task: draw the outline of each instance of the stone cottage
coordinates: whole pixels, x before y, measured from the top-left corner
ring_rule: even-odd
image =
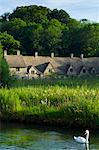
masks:
[[[37,52],[36,51],[35,56],[23,56],[21,55],[19,50],[17,50],[17,55],[7,55],[7,51],[5,49],[4,51],[4,56],[9,66],[11,75],[14,75],[19,78],[33,78],[44,77],[48,75],[55,74],[57,74],[67,76],[85,76],[93,75],[98,76],[99,74],[99,57],[95,57],[85,58],[84,57],[82,53],[80,57],[74,57],[72,53],[70,56],[71,57],[55,57],[53,52],[52,54],[51,52],[51,56],[39,56]]]

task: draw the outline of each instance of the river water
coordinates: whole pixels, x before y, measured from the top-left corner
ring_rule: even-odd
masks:
[[[28,125],[18,124],[14,124],[2,123],[4,124],[0,124],[0,150],[99,150],[99,131],[90,131],[90,144],[88,145],[76,143],[73,139],[74,134],[75,135],[79,135],[83,136],[84,130],[80,130],[76,129],[75,130],[62,128],[48,127],[40,126]]]

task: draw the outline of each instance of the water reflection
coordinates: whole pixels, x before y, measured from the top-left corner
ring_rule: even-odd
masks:
[[[94,135],[94,140],[91,136],[91,143],[86,145],[87,144],[80,144],[75,142],[72,137],[74,136],[72,135],[78,134],[77,131],[71,130],[65,130],[53,128],[35,127],[32,126],[34,125],[28,127],[26,126],[22,126],[15,124],[14,127],[11,123],[10,125],[4,125],[1,127],[0,134],[0,150],[4,150],[8,149],[13,150],[99,150],[99,135],[97,134]],[[83,132],[78,130],[79,134]]]
[[[89,144],[86,144],[86,150],[89,150]]]

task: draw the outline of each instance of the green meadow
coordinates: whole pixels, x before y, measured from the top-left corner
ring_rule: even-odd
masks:
[[[13,79],[10,83],[9,88],[1,88],[0,91],[0,118],[3,120],[7,120],[12,121],[10,120],[25,122],[41,123],[50,125],[60,125],[68,127],[81,127],[86,128],[84,127],[95,128],[99,128],[99,77],[91,77],[87,78],[83,77],[84,78],[76,77],[69,77],[63,78],[62,76],[59,78],[50,77],[46,79],[26,80],[19,80]]]

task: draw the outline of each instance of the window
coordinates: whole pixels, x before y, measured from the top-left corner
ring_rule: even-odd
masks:
[[[31,71],[31,74],[34,74],[35,72],[36,71]]]
[[[50,74],[52,71],[52,69],[49,69]]]
[[[20,68],[18,67],[17,66],[16,71],[20,71]]]
[[[91,71],[92,74],[95,74],[96,73],[94,67]]]
[[[70,68],[70,72],[73,72],[73,68]]]
[[[86,73],[86,71],[87,70],[83,69],[83,73]]]

